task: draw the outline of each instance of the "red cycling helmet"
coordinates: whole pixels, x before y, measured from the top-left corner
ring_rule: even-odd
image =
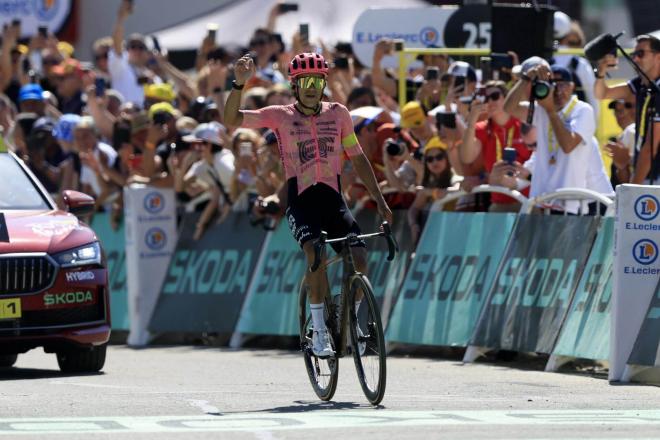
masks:
[[[314,53],[300,53],[292,59],[289,65],[289,76],[292,80],[299,76],[307,74],[321,74],[326,78],[329,70],[328,64],[322,55]]]

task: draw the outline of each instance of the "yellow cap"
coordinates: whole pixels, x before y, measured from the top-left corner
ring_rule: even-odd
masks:
[[[28,46],[27,46],[24,44],[18,44],[15,49],[23,55],[28,54],[29,50]]]
[[[57,48],[60,53],[66,58],[69,58],[73,56],[74,51],[74,47],[69,43],[65,41],[61,41],[57,43]]]
[[[145,98],[161,101],[165,101],[167,102],[175,100],[176,95],[171,84],[167,83],[161,83],[159,84],[148,84],[144,86],[144,90]]]
[[[432,149],[439,149],[446,150],[447,148],[447,144],[442,141],[438,136],[433,136],[426,144],[424,147],[424,152],[428,151]]]
[[[424,122],[426,115],[419,102],[415,101],[410,101],[404,105],[401,111],[401,125],[403,128],[420,127]]]
[[[154,114],[159,113],[167,113],[174,116],[176,111],[170,103],[166,102],[160,102],[152,105],[149,109],[148,113],[150,119],[153,119]]]

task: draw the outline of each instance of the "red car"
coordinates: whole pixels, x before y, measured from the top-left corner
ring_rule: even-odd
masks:
[[[12,153],[0,153],[0,174],[2,181],[0,188],[0,366],[9,367],[15,363],[18,355],[36,347],[43,347],[46,353],[56,353],[60,370],[70,372],[92,372],[101,370],[105,362],[106,347],[111,330],[106,263],[100,244],[94,232],[77,217],[92,214],[94,207],[94,199],[84,194],[73,191],[64,191],[62,195],[68,212],[59,210],[53,200],[23,162]]]

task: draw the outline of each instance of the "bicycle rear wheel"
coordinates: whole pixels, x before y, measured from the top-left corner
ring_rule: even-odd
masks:
[[[301,349],[303,353],[306,369],[310,382],[317,396],[324,401],[329,401],[333,396],[336,390],[338,377],[338,359],[334,357],[323,359],[316,357],[312,351],[312,336],[313,328],[311,314],[307,304],[308,294],[308,288],[304,282],[301,285],[299,295],[299,311],[300,337]],[[325,301],[326,322],[328,321],[329,303]],[[334,343],[331,338],[334,347]]]
[[[386,351],[382,324],[379,309],[374,296],[373,290],[367,277],[363,275],[355,275],[350,282],[350,310],[349,308],[351,342],[354,360],[360,384],[365,395],[372,405],[378,405],[384,397],[386,385]],[[355,296],[362,291],[363,297],[359,311],[355,314]]]

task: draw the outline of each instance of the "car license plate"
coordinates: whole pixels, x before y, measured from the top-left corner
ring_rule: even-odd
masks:
[[[12,319],[21,318],[22,314],[20,298],[13,298],[9,299],[4,299],[0,300],[0,319]]]

